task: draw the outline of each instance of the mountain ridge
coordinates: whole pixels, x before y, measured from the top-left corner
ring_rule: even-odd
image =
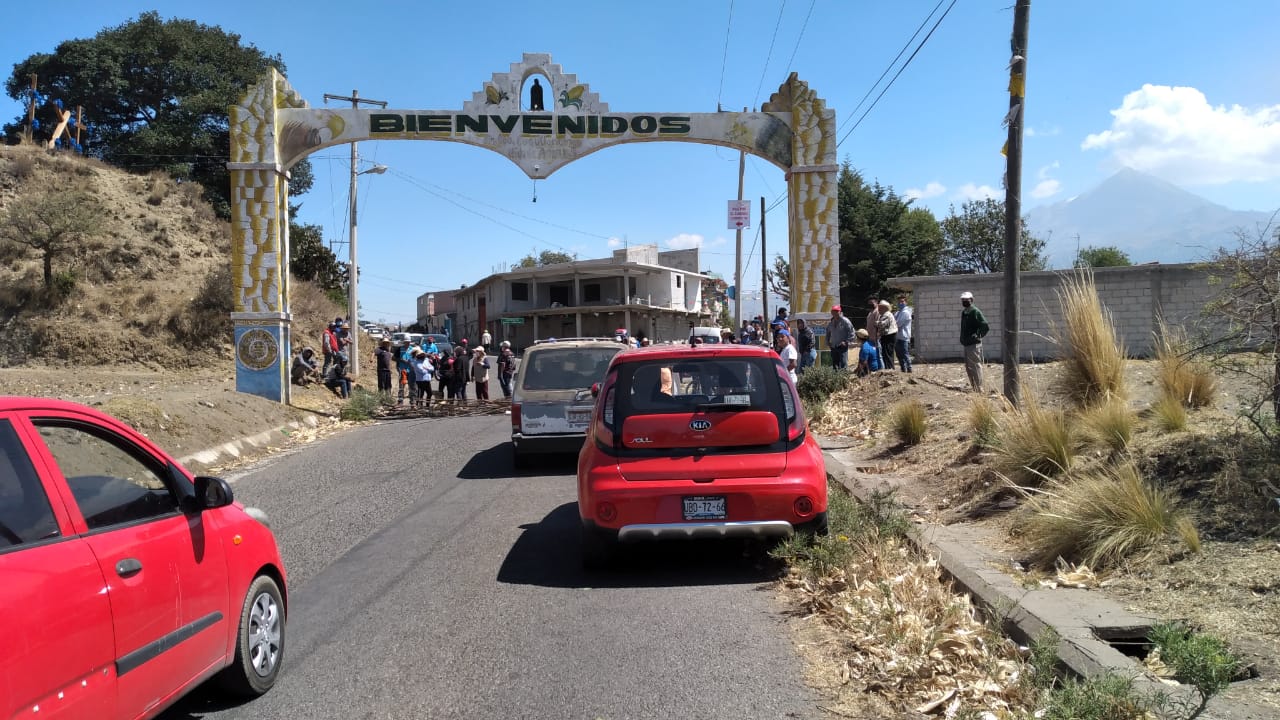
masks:
[[[1219,247],[1235,245],[1238,229],[1251,233],[1271,219],[1271,213],[1229,209],[1157,177],[1127,167],[1076,197],[1030,210],[1026,217],[1032,234],[1047,240],[1046,250],[1052,268],[1071,267],[1077,248],[1114,246],[1127,253],[1134,264],[1150,262],[1189,262],[1208,259]]]

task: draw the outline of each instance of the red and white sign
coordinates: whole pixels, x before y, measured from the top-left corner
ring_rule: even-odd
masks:
[[[751,227],[751,201],[747,200],[728,200],[728,220],[727,227],[731,230],[738,230]]]

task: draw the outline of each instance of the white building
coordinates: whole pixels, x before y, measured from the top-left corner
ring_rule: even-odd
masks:
[[[617,249],[610,258],[578,261],[539,267],[520,268],[488,276],[471,286],[454,292],[456,307],[455,339],[468,338],[474,343],[487,328],[496,343],[506,339],[517,347],[526,347],[536,339],[554,337],[611,337],[622,327],[631,334],[657,342],[687,339],[690,325],[705,325],[721,310],[714,301],[704,303],[698,249],[660,252],[656,244]]]

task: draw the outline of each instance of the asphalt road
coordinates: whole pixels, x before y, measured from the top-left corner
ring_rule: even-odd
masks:
[[[270,694],[242,705],[230,705],[204,687],[161,716],[169,720],[196,718],[604,718],[763,718],[818,717],[817,696],[800,682],[801,667],[770,584],[780,570],[760,549],[740,544],[640,546],[628,553],[615,571],[590,576],[580,569],[573,457],[521,474],[511,469],[507,416],[397,421],[351,431],[230,476],[238,499],[267,510],[289,571],[290,600],[284,672]]]

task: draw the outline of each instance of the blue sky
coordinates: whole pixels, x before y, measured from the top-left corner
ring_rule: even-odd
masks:
[[[327,93],[387,100],[390,108],[453,110],[525,52],[544,52],[591,87],[614,112],[700,112],[758,106],[794,70],[836,111],[841,130],[840,158],[944,218],[950,206],[1001,191],[1012,0],[957,1],[929,40],[869,113],[862,114],[884,86],[875,82],[933,9],[935,20],[951,3],[922,0],[872,3],[858,0],[653,0],[647,3],[402,3],[375,5],[315,0],[304,5],[227,0],[217,3],[70,0],[51,13],[11,13],[0,31],[0,60],[11,64],[72,37],[87,37],[151,9],[221,27],[287,62],[289,82],[316,108]],[[1275,74],[1274,28],[1280,27],[1280,3],[1270,0],[1207,3],[1188,0],[1034,2],[1030,16],[1023,210],[1078,195],[1126,164],[1147,171],[1233,209],[1280,209],[1280,75]],[[362,159],[390,166],[388,172],[359,179],[361,302],[367,319],[411,319],[417,294],[470,284],[532,252],[549,249],[602,258],[620,243],[702,248],[705,268],[733,277],[734,233],[726,229],[725,201],[737,195],[737,153],[690,143],[644,143],[610,148],[571,164],[536,185],[506,159],[482,149],[448,142],[383,141],[360,145]],[[303,199],[302,221],[323,225],[327,239],[347,239],[348,150],[342,145],[313,155],[317,183]],[[772,202],[786,190],[782,172],[765,161],[747,157],[745,198]],[[745,290],[760,290],[759,248],[755,229],[744,233]],[[785,251],[785,204],[769,215],[769,255]],[[6,98],[4,116],[15,117],[22,106]]]

